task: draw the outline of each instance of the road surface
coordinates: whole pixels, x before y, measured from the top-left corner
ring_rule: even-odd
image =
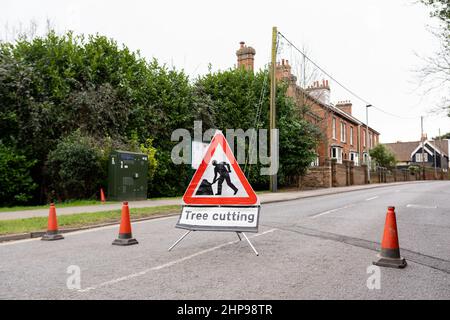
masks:
[[[259,234],[248,234],[261,256],[255,256],[245,240],[240,242],[235,233],[211,232],[193,232],[171,252],[166,251],[185,231],[174,228],[178,217],[167,217],[132,224],[133,234],[140,244],[128,247],[111,246],[111,242],[117,237],[118,225],[66,234],[64,240],[49,242],[31,239],[0,244],[0,299],[450,299],[450,182],[443,181],[400,185],[389,185],[385,187],[262,205]],[[383,231],[387,206],[395,205],[401,252],[409,264],[405,269],[381,268],[379,289],[369,289],[366,282],[372,274],[366,271],[375,259]],[[67,286],[70,268],[80,268],[80,289]]]

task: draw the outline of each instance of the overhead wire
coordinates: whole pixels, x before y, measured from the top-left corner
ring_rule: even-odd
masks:
[[[293,48],[297,51],[320,71],[327,76],[342,88],[348,92],[353,96],[359,100],[363,102],[368,106],[372,107],[377,110],[390,116],[402,119],[416,119],[421,116],[407,117],[409,116],[401,116],[387,111],[370,103],[367,99],[362,98],[361,96],[357,94],[339,81],[328,72],[321,67],[304,53],[303,51],[298,48],[288,39],[282,33],[278,31],[278,34]]]

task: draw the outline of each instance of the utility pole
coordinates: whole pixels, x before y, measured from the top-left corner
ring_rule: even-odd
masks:
[[[422,156],[422,179],[425,180],[425,170],[424,153],[424,143],[423,126],[423,116],[421,116],[421,138]]]
[[[441,175],[442,177],[444,167],[443,164],[443,158],[442,149],[443,151],[442,144],[442,138],[440,129],[440,127],[438,131],[439,137],[439,148],[441,152],[440,153],[440,169]]]
[[[368,108],[372,106],[373,105],[366,105],[366,142],[367,160],[367,173],[368,181],[369,185],[371,182],[370,173],[370,169],[371,161],[370,157],[369,138],[368,119]]]
[[[276,127],[276,65],[277,43],[277,38],[278,34],[277,27],[273,27],[272,32],[272,41],[271,60],[270,77],[271,81],[270,92],[270,145],[271,163],[274,164],[274,159],[275,153],[273,149],[275,147],[273,132]],[[277,192],[277,173],[270,175],[270,192]]]

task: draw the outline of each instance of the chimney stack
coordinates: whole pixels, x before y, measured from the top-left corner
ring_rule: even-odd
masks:
[[[351,101],[347,100],[343,101],[339,101],[335,106],[346,113],[350,115],[352,115],[352,105]]]
[[[245,42],[241,41],[240,43],[240,47],[236,52],[237,59],[238,63],[238,68],[243,68],[247,70],[252,71],[254,70],[254,57],[256,53],[255,49],[251,47],[246,47]]]
[[[314,81],[313,84],[306,88],[306,90],[309,94],[311,96],[315,98],[325,105],[329,105],[330,101],[330,88],[328,82],[328,80],[322,80],[322,82],[318,81]]]

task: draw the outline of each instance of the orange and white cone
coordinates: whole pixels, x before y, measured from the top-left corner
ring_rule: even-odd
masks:
[[[50,205],[48,220],[48,226],[47,231],[40,240],[50,241],[53,240],[65,239],[64,238],[58,231],[57,219],[56,214],[56,210],[55,206],[52,202]]]
[[[100,195],[102,204],[104,204],[106,201],[105,195],[102,187],[100,190]]]
[[[372,263],[375,265],[387,267],[400,268],[404,268],[407,264],[405,259],[400,256],[400,252],[398,236],[397,228],[395,210],[394,206],[389,207],[387,212],[383,237],[381,245],[381,251],[378,255],[379,260]]]
[[[128,202],[123,202],[122,210],[121,221],[118,238],[114,240],[112,244],[115,245],[125,246],[128,245],[138,244],[138,241],[132,237],[132,235],[130,219],[129,211]]]

